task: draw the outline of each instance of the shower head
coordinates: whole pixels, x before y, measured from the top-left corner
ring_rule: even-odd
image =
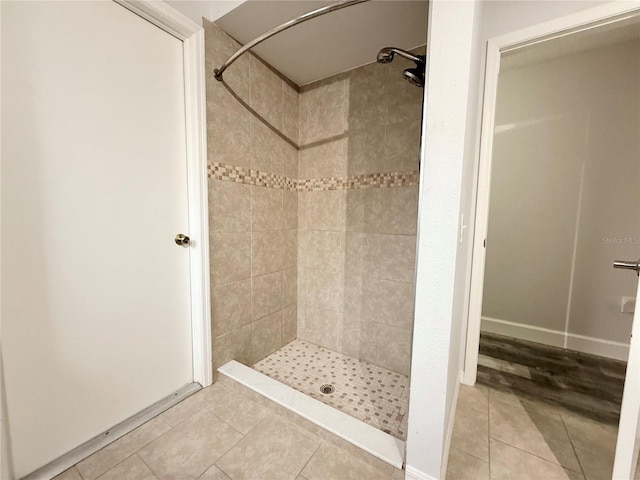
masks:
[[[380,50],[377,56],[377,62],[382,64],[391,63],[393,60],[395,53],[394,51],[395,49],[391,47],[387,47]]]
[[[426,56],[420,55],[414,55],[404,50],[393,47],[387,47],[380,50],[377,56],[377,62],[385,64],[390,63],[393,61],[395,54],[412,61],[416,63],[416,68],[409,68],[404,70],[403,77],[409,81],[412,84],[418,87],[423,87],[425,81],[424,77]]]
[[[425,57],[423,56],[418,56],[414,55],[407,51],[398,48],[392,47],[385,47],[378,52],[377,59],[377,63],[391,63],[393,60],[396,54],[402,57],[413,61],[417,63],[421,62],[424,63]]]
[[[404,70],[403,74],[403,78],[407,80],[413,85],[420,88],[424,87],[424,69],[416,68],[409,68]]]

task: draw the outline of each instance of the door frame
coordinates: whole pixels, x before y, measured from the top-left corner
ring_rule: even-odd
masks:
[[[477,374],[486,253],[485,245],[488,223],[490,187],[497,92],[501,54],[529,46],[620,21],[633,16],[640,15],[640,4],[633,2],[612,2],[606,4],[489,39],[487,43],[486,60],[479,154],[475,164],[475,183],[477,191],[472,209],[475,213],[472,253],[471,274],[468,292],[468,310],[464,370],[462,382],[467,385],[475,385]]]
[[[209,251],[208,230],[208,189],[207,168],[205,70],[204,51],[204,28],[163,2],[155,0],[113,0],[183,42],[184,79],[185,89],[185,118],[188,206],[190,249],[190,277],[193,381],[205,387],[211,384],[213,380],[211,326]]]

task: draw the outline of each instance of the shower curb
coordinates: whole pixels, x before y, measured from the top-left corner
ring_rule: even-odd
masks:
[[[404,461],[405,446],[404,442],[336,409],[329,406],[236,361],[231,361],[218,368],[219,373],[279,405],[345,441],[355,446],[368,454],[397,469],[402,469]]]

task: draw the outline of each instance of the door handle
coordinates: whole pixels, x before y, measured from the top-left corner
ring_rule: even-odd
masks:
[[[175,238],[175,243],[180,246],[189,246],[190,244],[190,238],[186,235],[182,234],[178,234]]]
[[[635,262],[631,261],[627,261],[615,260],[613,264],[614,268],[626,269],[635,270],[637,273],[639,277],[640,275],[640,260],[639,260]]]

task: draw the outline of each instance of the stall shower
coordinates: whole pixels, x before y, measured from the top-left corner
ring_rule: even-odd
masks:
[[[424,47],[407,46],[411,51],[394,49],[398,59],[389,64],[375,62],[378,49],[371,48],[371,63],[300,87],[251,53],[238,58],[219,81],[212,75],[207,76],[207,95],[212,318],[214,371],[233,359],[399,438],[405,439],[412,332],[421,117],[424,80]],[[205,21],[207,72],[212,72],[241,46],[217,25]]]

